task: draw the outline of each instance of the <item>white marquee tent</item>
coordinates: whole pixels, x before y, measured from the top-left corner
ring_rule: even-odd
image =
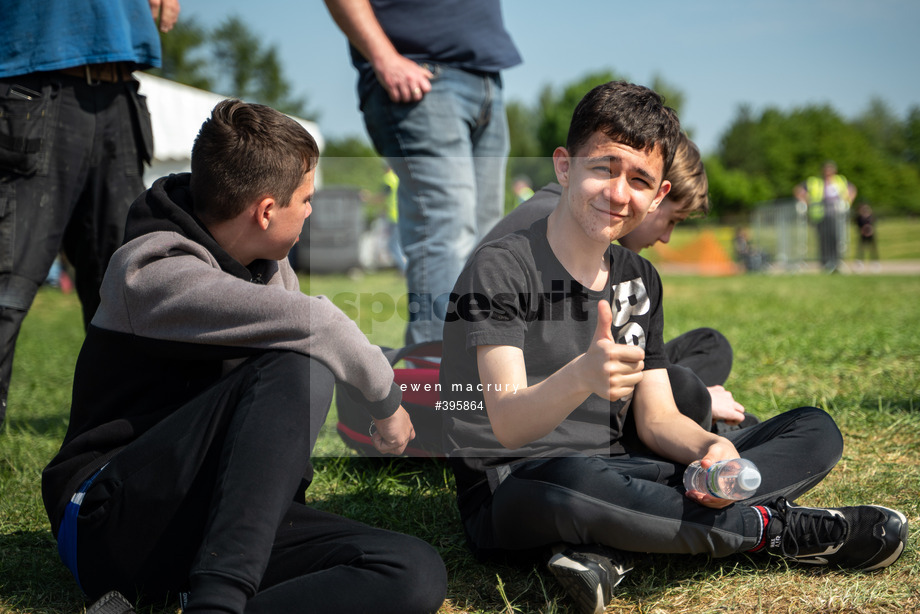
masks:
[[[192,145],[202,124],[209,116],[214,106],[226,97],[137,71],[135,75],[140,83],[140,93],[147,97],[147,104],[151,115],[154,140],[154,161],[145,169],[144,182],[148,187],[159,177],[172,173],[189,171]],[[313,122],[294,117],[314,138],[322,152],[324,144],[318,126]]]

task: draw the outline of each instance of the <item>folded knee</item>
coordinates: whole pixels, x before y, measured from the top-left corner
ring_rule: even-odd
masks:
[[[440,608],[446,596],[447,588],[447,574],[445,566],[438,552],[427,543],[414,537],[404,536],[406,538],[400,549],[401,559],[395,574],[393,590],[391,594],[395,600],[391,612],[403,614],[413,613],[424,614],[435,612]]]

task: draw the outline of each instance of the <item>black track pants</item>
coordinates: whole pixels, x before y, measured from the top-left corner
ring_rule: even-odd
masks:
[[[135,441],[112,459],[87,491],[78,520],[78,561],[82,585],[91,597],[112,589],[154,600],[191,589],[187,611],[254,612],[424,612],[438,609],[446,592],[446,571],[436,550],[416,538],[374,528],[293,502],[304,476],[311,473],[309,455],[330,406],[334,380],[328,369],[310,358],[291,352],[272,352],[249,360]]]
[[[705,507],[685,497],[682,482],[684,466],[659,458],[622,455],[613,458],[576,456],[527,460],[517,464],[477,510],[466,510],[464,522],[474,547],[481,549],[525,550],[562,542],[573,544],[603,544],[629,551],[667,553],[706,553],[718,557],[750,549],[758,544],[762,525],[761,516],[750,505],[771,505],[780,495],[793,500],[822,481],[842,455],[842,436],[830,416],[818,408],[804,407],[783,413],[762,423],[726,434],[742,456],[751,460],[762,470],[763,483],[753,499],[718,510]]]

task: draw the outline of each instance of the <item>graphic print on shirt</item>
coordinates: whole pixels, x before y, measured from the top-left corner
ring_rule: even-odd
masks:
[[[639,322],[629,321],[635,316],[643,316],[649,312],[651,304],[647,290],[641,277],[612,286],[612,301],[614,336],[615,343],[637,346],[645,350],[646,342],[646,333]]]

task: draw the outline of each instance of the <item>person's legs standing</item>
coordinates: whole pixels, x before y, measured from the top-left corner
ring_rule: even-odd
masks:
[[[418,103],[400,104],[391,102],[381,87],[374,88],[362,105],[366,127],[378,152],[386,158],[399,177],[399,235],[408,262],[406,273],[410,314],[406,335],[406,344],[441,339],[443,322],[449,295],[467,257],[474,247],[479,236],[478,219],[488,220],[495,215],[494,210],[479,207],[478,178],[487,176],[486,170],[477,170],[479,156],[488,164],[492,152],[505,151],[497,146],[490,124],[494,105],[494,78],[433,64],[432,90]],[[494,195],[497,188],[494,178],[487,182],[486,191]],[[485,144],[480,148],[473,147],[474,135]]]
[[[0,79],[0,101],[6,121],[3,125],[18,146],[0,151],[0,353],[0,422],[5,414],[16,341],[23,321],[60,248],[63,234],[87,170],[90,149],[93,143],[95,118],[81,106],[79,80],[64,77],[59,79],[50,74],[37,74]],[[22,90],[32,99],[7,93]]]
[[[830,236],[828,240],[829,258],[831,270],[836,271],[840,265],[840,260],[841,256],[844,252],[845,243],[840,231],[843,214],[839,205],[835,205],[826,207],[829,220],[828,228]]]
[[[481,118],[476,129],[473,133],[473,159],[476,182],[477,210],[477,243],[487,234],[504,215],[505,172],[510,144],[507,120],[503,99],[502,81],[499,75],[482,78],[483,95],[482,99]]]
[[[818,248],[818,256],[821,267],[826,268],[828,256],[827,253],[827,240],[826,223],[824,219],[822,219],[815,224],[815,230]]]
[[[137,82],[132,80],[124,83],[101,84],[82,87],[81,104],[93,111],[94,131],[88,167],[79,193],[74,195],[75,203],[63,240],[64,251],[76,272],[75,284],[83,309],[84,324],[88,326],[99,304],[99,290],[105,270],[112,255],[122,245],[126,217],[131,204],[144,189],[143,172],[145,151],[140,123],[150,124],[150,117],[144,104],[138,104]]]

